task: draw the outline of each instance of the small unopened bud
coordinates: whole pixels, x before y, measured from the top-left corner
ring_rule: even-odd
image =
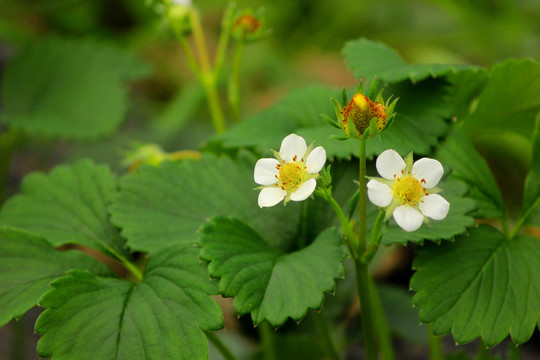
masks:
[[[233,26],[233,31],[235,32],[239,31],[245,34],[255,34],[262,24],[253,16],[253,15],[245,14],[237,18]]]
[[[384,105],[377,102],[378,101],[373,102],[367,97],[360,93],[356,93],[347,106],[344,107],[343,114],[343,123],[344,129],[350,129],[351,125],[353,126],[358,137],[362,137],[367,129],[369,128],[373,119],[375,120],[378,130],[381,131],[386,125],[386,120],[387,116]]]

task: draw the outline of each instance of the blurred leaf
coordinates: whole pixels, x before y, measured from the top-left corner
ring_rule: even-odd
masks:
[[[443,76],[451,72],[457,72],[466,69],[475,69],[476,67],[460,65],[438,64],[420,64],[414,65],[406,63],[396,51],[381,43],[377,43],[363,38],[347,42],[343,50],[344,57],[347,64],[357,78],[362,78],[370,81],[375,77],[387,82],[399,82],[405,80],[410,80],[416,82],[423,80],[429,77],[436,77]]]
[[[536,119],[536,124],[533,136],[532,158],[530,167],[525,182],[525,188],[521,216],[527,217],[537,209],[540,205],[540,113]]]
[[[273,345],[276,358],[282,360],[325,360],[329,359],[321,343],[320,339],[315,336],[306,334],[288,333],[283,334],[276,332]],[[262,350],[255,354],[254,359],[261,359],[265,358]]]
[[[49,289],[49,283],[72,269],[82,269],[87,270],[98,276],[115,276],[107,267],[91,257],[83,253],[75,251],[58,252],[43,238],[24,232],[7,228],[0,228],[0,327],[4,325],[12,318],[18,318],[31,308],[36,305],[38,300]]]
[[[448,354],[443,358],[446,360],[474,360],[473,357],[470,356],[463,352],[457,352],[459,353],[452,354]]]
[[[283,325],[289,317],[298,322],[307,314],[308,309],[320,309],[324,296],[323,292],[332,292],[335,287],[335,279],[344,275],[342,262],[346,255],[344,248],[340,245],[341,240],[337,231],[333,229],[326,230],[310,245],[296,252],[285,254],[273,247],[246,224],[236,219],[218,217],[213,219],[199,230],[202,235],[197,241],[197,245],[201,246],[200,255],[201,259],[209,261],[208,270],[212,277],[220,278],[219,288],[222,295],[228,297],[234,297],[234,308],[239,315],[250,313],[255,326],[267,321],[274,327]]]
[[[423,322],[433,323],[434,334],[441,335],[452,333],[454,340],[458,343],[466,343],[480,336],[487,346],[493,346],[500,342],[509,334],[515,343],[523,343],[530,338],[536,325],[540,318],[540,267],[540,241],[529,236],[519,236],[511,240],[506,239],[502,233],[492,227],[485,225],[471,230],[468,236],[459,236],[454,243],[444,242],[440,245],[429,243],[421,248],[414,264],[416,271],[411,280],[411,288],[417,292],[413,300],[415,305],[420,308],[419,318]]]
[[[208,344],[203,330],[216,330],[224,326],[221,311],[217,304],[208,294],[215,294],[217,289],[214,283],[209,281],[205,266],[197,259],[197,249],[188,244],[181,244],[164,249],[150,258],[145,269],[143,282],[137,284],[118,279],[96,277],[85,271],[74,270],[51,284],[52,289],[40,299],[40,306],[47,308],[41,315],[36,324],[36,332],[43,335],[38,344],[38,353],[41,357],[59,359],[122,359],[139,360],[208,359]]]
[[[270,149],[278,150],[283,138],[291,133],[295,133],[305,138],[307,142],[315,141],[316,146],[322,145],[326,150],[328,157],[346,158],[356,155],[358,144],[356,140],[339,141],[330,137],[334,135],[343,135],[342,131],[331,127],[321,118],[320,113],[333,114],[334,110],[330,98],[340,98],[340,94],[334,89],[323,87],[309,87],[294,91],[268,109],[240,123],[226,132],[213,138],[216,141],[222,141],[224,146],[233,148],[254,147],[264,152]],[[428,80],[415,85],[408,82],[396,84],[386,89],[385,94],[400,98],[396,107],[397,116],[392,126],[380,136],[369,139],[367,143],[367,156],[377,155],[388,148],[393,148],[404,153],[414,150],[418,154],[427,154],[431,152],[431,148],[438,143],[438,139],[446,133],[448,128],[444,118],[450,117],[451,105],[448,100],[448,92],[447,83],[441,80]]]
[[[509,60],[497,65],[492,68],[489,79],[478,99],[478,107],[464,121],[464,128],[474,136],[488,137],[492,134],[496,134],[502,131],[519,133],[530,139],[536,116],[540,110],[540,65],[537,61],[525,59],[521,60]]]
[[[454,104],[454,109],[453,114],[458,122],[459,122],[469,115],[471,111],[474,111],[474,106],[475,102],[488,81],[489,77],[489,72],[485,69],[467,69],[447,76],[448,80],[452,85],[451,103]]]
[[[73,165],[61,165],[56,167],[47,175],[39,173],[32,173],[24,178],[21,188],[21,193],[10,198],[4,205],[0,213],[0,225],[5,225],[26,230],[44,237],[54,246],[72,243],[87,246],[113,256],[128,256],[129,254],[125,248],[125,241],[120,236],[117,230],[109,221],[107,206],[112,196],[117,190],[117,181],[107,166],[94,164],[91,160],[80,160]]]
[[[469,214],[476,209],[476,203],[472,200],[464,196],[468,191],[467,185],[459,181],[451,180],[439,184],[437,187],[442,189],[441,195],[450,203],[450,209],[446,218],[442,220],[432,220],[427,224],[423,224],[418,230],[411,232],[407,232],[401,229],[392,218],[389,228],[383,234],[382,243],[387,245],[396,244],[405,244],[408,242],[423,243],[425,239],[437,242],[444,240],[449,240],[453,238],[457,235],[465,232],[467,228],[475,225],[475,221]],[[374,220],[380,210],[374,207],[370,215]]]
[[[257,186],[253,180],[254,161],[248,164],[236,163],[225,157],[218,158],[211,155],[204,155],[200,161],[164,162],[158,167],[145,166],[138,169],[137,173],[124,176],[120,182],[121,190],[110,208],[113,222],[122,229],[122,234],[126,237],[131,248],[142,251],[153,252],[165,246],[179,242],[193,244],[197,236],[196,230],[212,216],[225,215],[238,217],[270,239],[284,242],[293,237],[297,229],[299,218],[299,204],[260,209],[257,204],[258,192],[253,190]]]
[[[479,218],[504,218],[505,214],[505,208],[502,196],[500,192],[497,184],[486,162],[476,150],[468,136],[459,127],[455,127],[452,133],[439,149],[438,156],[442,161],[443,165],[451,167],[453,176],[465,182],[471,190],[468,197],[476,201],[478,209],[473,215]]]
[[[384,284],[378,284],[377,289],[384,308],[386,318],[389,326],[393,333],[406,341],[418,344],[428,344],[426,327],[422,327],[418,320],[418,309],[413,307],[412,302],[412,293],[401,287]]]
[[[119,126],[127,109],[127,96],[124,86],[124,81],[145,75],[149,69],[130,55],[115,49],[86,40],[63,40],[56,38],[48,38],[38,43],[30,44],[11,59],[6,67],[0,89],[3,102],[1,117],[6,124],[32,135],[79,140],[92,139],[110,134]]]

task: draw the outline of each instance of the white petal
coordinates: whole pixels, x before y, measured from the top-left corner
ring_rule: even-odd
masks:
[[[422,225],[424,218],[422,214],[417,210],[410,206],[406,205],[403,205],[396,208],[393,213],[393,216],[398,225],[405,231],[410,232],[417,230]]]
[[[382,177],[386,179],[393,180],[395,175],[401,175],[401,171],[405,169],[406,165],[402,157],[395,151],[391,149],[383,151],[379,156],[376,161],[376,167],[378,172]]]
[[[259,194],[258,200],[258,204],[261,208],[264,207],[270,207],[275,205],[285,198],[287,192],[278,187],[274,187],[270,188],[263,188]]]
[[[322,146],[318,146],[310,152],[306,160],[306,164],[307,172],[313,174],[317,173],[321,170],[324,165],[326,161],[326,151]]]
[[[419,204],[419,208],[423,215],[436,220],[440,220],[444,219],[447,215],[449,210],[450,204],[448,201],[441,196],[437,194],[431,194],[427,196],[424,196]]]
[[[387,185],[375,180],[370,180],[367,184],[368,192],[367,190],[368,197],[371,202],[377,206],[381,207],[385,207],[389,205],[393,198],[393,194],[391,188]]]
[[[307,148],[305,140],[301,137],[295,134],[291,134],[283,139],[280,149],[279,154],[284,161],[288,162],[292,162],[293,157],[296,155],[299,161],[305,155]]]
[[[315,179],[311,179],[307,181],[300,185],[296,191],[292,193],[290,199],[294,201],[302,201],[306,199],[312,194],[316,187],[316,181]]]
[[[412,167],[412,175],[420,181],[425,180],[425,184],[423,181],[423,186],[427,188],[431,188],[437,185],[441,178],[444,172],[443,168],[440,162],[436,160],[429,158],[422,158],[415,162]]]
[[[254,180],[257,184],[264,185],[271,185],[277,182],[279,180],[275,177],[280,174],[277,168],[279,164],[278,160],[271,158],[263,158],[258,160],[255,166],[254,173]]]

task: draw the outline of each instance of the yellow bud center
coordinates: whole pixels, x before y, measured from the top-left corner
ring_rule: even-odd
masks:
[[[283,163],[282,165],[278,165],[279,171],[279,175],[278,182],[275,186],[280,186],[283,190],[292,191],[296,190],[303,182],[306,171],[306,168],[302,160],[299,164],[296,160],[290,163]]]
[[[419,180],[409,175],[399,178],[397,178],[392,187],[392,191],[395,197],[398,198],[403,205],[409,205],[416,206],[421,199],[425,194],[425,190],[422,186]]]

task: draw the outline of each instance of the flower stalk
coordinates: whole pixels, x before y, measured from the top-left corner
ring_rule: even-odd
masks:
[[[432,324],[430,324],[428,329],[429,343],[429,348],[430,360],[441,360],[443,359],[441,338],[440,337],[433,334],[433,328]]]
[[[223,357],[226,360],[238,360],[230,350],[214,332],[209,331],[205,331],[206,336],[208,339],[212,344],[219,352]]]

